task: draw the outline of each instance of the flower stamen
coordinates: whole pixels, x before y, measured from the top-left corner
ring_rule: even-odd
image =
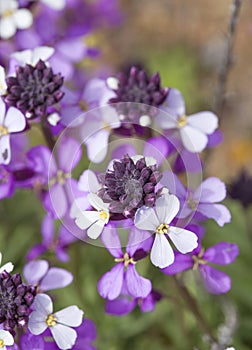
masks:
[[[49,314],[46,320],[46,324],[50,327],[55,326],[57,320],[55,316],[53,314]]]
[[[156,233],[161,234],[167,234],[169,229],[169,225],[167,224],[163,224],[165,223],[161,224],[156,228]]]
[[[0,137],[4,136],[9,134],[9,132],[7,128],[5,126],[1,125],[0,126]]]
[[[187,119],[186,115],[184,115],[179,118],[177,123],[178,127],[178,128],[182,128],[183,127],[187,124]]]

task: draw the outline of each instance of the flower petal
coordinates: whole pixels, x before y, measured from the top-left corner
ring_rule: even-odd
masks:
[[[224,183],[218,178],[214,177],[210,177],[203,181],[201,185],[199,187],[194,193],[193,197],[197,199],[202,203],[213,203],[222,201],[226,196],[226,187]]]
[[[16,26],[14,22],[14,20],[12,16],[8,17],[1,17],[0,26],[0,37],[3,39],[8,39],[12,37],[16,32]]]
[[[193,260],[191,256],[175,252],[175,259],[173,264],[163,269],[162,268],[162,272],[168,275],[173,275],[192,268],[194,263],[193,264]]]
[[[102,236],[102,241],[107,250],[109,251],[111,255],[117,258],[123,257],[123,253],[121,248],[121,244],[119,236],[116,230],[112,228],[111,230],[107,230],[104,235],[103,233]]]
[[[23,273],[26,280],[29,284],[33,284],[34,285],[38,283],[45,275],[48,270],[49,266],[48,262],[45,260],[39,260],[37,261],[32,261],[27,263],[24,268]]]
[[[81,325],[83,318],[83,311],[79,309],[76,305],[73,305],[55,313],[54,314],[57,320],[57,323],[63,324],[63,325],[71,327],[77,327]]]
[[[75,221],[77,226],[82,229],[86,229],[96,222],[100,219],[99,214],[97,211],[82,211],[81,213],[80,211]]]
[[[5,78],[5,72],[4,68],[0,65],[0,96],[4,95],[6,93],[7,87],[6,81]],[[1,99],[0,114],[0,123],[2,126],[2,118],[4,117],[5,113],[5,106],[3,101]],[[2,105],[4,105],[4,109],[1,108],[3,108]]]
[[[155,207],[157,214],[157,215],[160,225],[161,223],[168,224],[172,221],[179,211],[180,203],[178,199],[175,195],[173,195],[166,193],[168,194],[164,194],[157,199],[156,202]]]
[[[210,266],[206,265],[202,266],[200,266],[200,270],[199,270],[204,283],[206,289],[211,293],[216,294],[220,294],[225,293],[229,291],[231,287],[231,281],[230,277],[221,271],[218,270]]]
[[[213,113],[208,111],[204,111],[188,116],[187,118],[188,124],[189,124],[194,128],[200,129],[203,133],[207,134],[211,134],[215,131],[218,126],[218,117]]]
[[[39,287],[40,291],[47,291],[49,290],[63,288],[67,286],[71,283],[73,279],[73,275],[65,269],[53,267],[51,268],[50,268],[45,276],[41,281]]]
[[[97,192],[100,186],[96,174],[92,171],[88,169],[89,170],[85,170],[80,177],[79,181],[78,182],[78,188],[80,191],[89,192],[93,192],[93,193]]]
[[[67,0],[53,0],[55,1],[47,0],[40,0],[44,3],[51,8],[55,10],[61,10],[65,7],[66,1]]]
[[[29,331],[33,334],[36,335],[42,334],[47,328],[46,319],[47,315],[38,311],[33,311],[30,315],[29,317],[28,326]]]
[[[99,163],[103,161],[107,154],[108,144],[109,134],[111,133],[105,129],[100,129],[100,130],[90,136],[86,142],[87,149],[87,153],[89,160],[95,163]]]
[[[164,268],[170,265],[174,262],[174,253],[169,242],[164,234],[156,234],[155,237],[150,256],[151,262],[156,266],[160,268]]]
[[[0,272],[1,273],[4,271],[9,272],[9,273],[13,271],[14,267],[14,265],[10,262],[7,263],[2,266],[1,265]]]
[[[155,232],[160,223],[158,219],[155,210],[152,208],[148,208],[150,207],[143,206],[136,211],[134,222],[135,226],[139,229],[144,230],[151,231]]]
[[[196,234],[192,232],[185,229],[176,227],[170,226],[168,235],[176,247],[180,252],[184,254],[190,252],[198,246],[198,238]]]
[[[13,15],[13,16],[15,23],[16,27],[19,29],[25,29],[31,26],[33,21],[33,17],[31,12],[29,10],[25,9],[21,8],[23,9],[18,9]]]
[[[14,107],[10,107],[7,112],[4,125],[8,128],[9,133],[10,132],[18,132],[24,130],[24,129],[26,125],[26,121],[24,116],[18,109]]]
[[[231,216],[230,212],[227,207],[221,204],[202,204],[200,203],[197,209],[198,211],[208,218],[212,218],[213,219],[217,222],[219,226],[223,226],[225,224],[230,222],[231,220]]]
[[[40,293],[38,294],[37,294],[32,305],[32,309],[42,314],[46,317],[47,317],[47,315],[52,313],[53,311],[53,304],[51,299],[48,295]]]
[[[130,313],[135,307],[137,304],[137,299],[130,299],[127,297],[120,297],[114,300],[108,300],[105,306],[105,312],[108,314],[120,316],[126,315]]]
[[[74,345],[76,341],[77,337],[77,332],[71,328],[67,326],[61,324],[57,324],[54,326],[49,328],[57,345],[60,349],[64,350],[71,349]]]
[[[87,229],[87,234],[89,238],[93,239],[97,239],[101,234],[105,225],[105,222],[100,220],[96,222]]]
[[[231,263],[235,260],[239,253],[239,247],[235,244],[224,242],[220,242],[206,250],[203,256],[203,259],[209,262],[220,265],[226,265]]]
[[[180,132],[183,144],[185,148],[191,152],[196,153],[203,151],[207,144],[208,140],[207,136],[201,131],[190,126],[191,125],[187,125],[180,129]]]
[[[130,264],[127,269],[125,273],[125,279],[129,293],[134,297],[137,298],[145,298],[151,292],[152,286],[151,281],[143,277],[138,274],[135,267],[131,264]]]
[[[11,157],[10,140],[10,135],[5,135],[1,137],[0,138],[0,164],[4,164],[6,165],[10,163]]]
[[[124,264],[122,263],[118,263],[108,272],[104,274],[101,278],[98,283],[98,290],[100,295],[104,298],[106,298],[110,300],[114,300],[115,299],[120,295],[123,283],[124,271]]]
[[[103,210],[107,211],[109,206],[109,204],[108,203],[104,203],[103,201],[97,194],[93,193],[89,193],[87,197],[92,207],[96,209],[97,210]]]
[[[8,346],[12,346],[14,343],[14,339],[10,332],[5,330],[2,330],[1,328],[0,333],[0,340],[1,338],[4,342],[4,345]]]

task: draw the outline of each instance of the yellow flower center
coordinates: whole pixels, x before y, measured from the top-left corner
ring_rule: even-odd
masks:
[[[194,260],[193,270],[197,270],[199,266],[199,265],[203,265],[207,264],[207,261],[203,259],[202,258],[205,251],[205,250],[203,247],[200,252],[197,256],[195,255],[192,256],[193,262]]]
[[[48,316],[46,320],[46,324],[50,327],[55,326],[57,320],[55,316],[52,314],[48,315]]]
[[[128,253],[125,253],[123,258],[115,258],[114,261],[118,263],[120,262],[124,262],[124,266],[127,268],[130,263],[132,264],[136,264],[136,260],[135,262],[134,259],[129,257]]]
[[[5,11],[2,15],[3,18],[11,17],[13,15],[13,11],[9,9]]]
[[[109,215],[106,211],[101,210],[100,212],[99,210],[99,215],[102,220],[106,221],[108,219]]]
[[[161,224],[156,228],[156,233],[161,234],[167,234],[169,229],[169,225],[167,224],[163,224],[165,223]]]
[[[8,129],[2,125],[0,125],[0,137],[3,136],[10,134],[9,133]]]
[[[60,184],[61,185],[65,185],[67,179],[71,178],[71,173],[65,173],[61,170],[58,170],[58,171],[55,177],[50,180],[49,182],[49,186],[51,186],[55,184],[56,183]]]
[[[187,201],[188,206],[191,210],[195,210],[195,211],[197,210],[198,202],[195,200],[193,200],[192,196],[191,192]]]
[[[4,347],[5,345],[4,340],[2,339],[0,339],[0,347]]]
[[[184,115],[179,118],[177,123],[178,127],[178,128],[182,128],[183,127],[187,124],[187,119],[186,115]]]

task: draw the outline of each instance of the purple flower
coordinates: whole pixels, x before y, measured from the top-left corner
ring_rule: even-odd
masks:
[[[151,281],[138,275],[135,264],[136,265],[138,261],[147,256],[147,252],[149,251],[152,241],[148,233],[139,231],[134,229],[130,232],[125,254],[122,250],[119,237],[115,229],[102,235],[102,240],[105,246],[114,258],[116,265],[108,272],[104,274],[98,283],[98,291],[101,296],[109,300],[114,300],[121,294],[124,282],[130,295],[135,298],[145,298],[151,291],[152,286]]]
[[[11,197],[12,196],[14,192],[15,186],[14,178],[11,172],[9,172],[7,168],[5,166],[1,165],[0,166],[0,200],[1,200],[7,197]]]
[[[13,133],[19,132],[25,130],[26,123],[24,115],[17,109],[13,107],[9,108],[6,114],[6,107],[2,99],[0,97],[0,164],[9,164],[11,159],[10,136]]]
[[[56,289],[63,288],[67,286],[71,283],[73,279],[73,275],[69,272],[64,269],[55,267],[49,267],[49,263],[45,260],[39,260],[37,261],[32,261],[27,263],[24,267],[23,273],[26,280],[29,284],[37,286],[37,292],[45,292],[52,289]]]
[[[235,244],[225,242],[221,242],[209,248],[205,251],[199,247],[195,251],[189,255],[183,255],[176,252],[174,264],[162,270],[162,272],[166,274],[171,275],[190,269],[199,270],[202,279],[205,287],[210,293],[216,294],[220,294],[225,293],[229,291],[231,287],[231,280],[229,276],[222,272],[211,266],[212,264],[221,265],[226,265],[231,263],[235,260],[239,253],[239,247]]]
[[[226,190],[225,185],[219,178],[211,177],[203,181],[201,185],[195,190],[186,189],[174,173],[168,171],[163,173],[162,184],[168,188],[170,192],[177,195],[181,202],[181,208],[179,214],[179,218],[185,218],[191,216],[199,219],[210,218],[214,219],[218,224],[218,225],[222,226],[226,223],[230,222],[231,218],[231,215],[228,209],[224,205],[217,203],[225,199],[226,195]]]

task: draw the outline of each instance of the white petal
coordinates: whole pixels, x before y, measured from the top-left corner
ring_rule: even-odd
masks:
[[[100,235],[101,234],[106,223],[103,221],[100,220],[98,221],[88,228],[87,233],[88,237],[90,237],[92,239],[97,239]]]
[[[0,97],[0,125],[4,125],[4,121],[5,117],[6,106],[2,99]]]
[[[187,125],[180,129],[180,132],[183,144],[188,151],[195,153],[200,152],[206,147],[208,140],[207,136],[202,132],[198,129],[196,129],[191,126],[187,124]]]
[[[87,142],[86,140],[87,152],[89,160],[95,163],[99,163],[103,161],[107,154],[108,146],[108,141],[110,133],[108,130],[104,129],[98,129],[100,130],[88,138]]]
[[[64,310],[59,311],[55,313],[54,314],[57,320],[57,323],[60,323],[67,326],[73,327],[77,327],[81,325],[83,317],[83,311],[78,308],[78,307],[74,305],[63,309]]]
[[[17,61],[18,65],[23,66],[26,64],[31,64],[32,62],[32,50],[22,50],[24,51],[19,51],[12,54],[11,57],[12,58],[13,58]]]
[[[109,204],[108,203],[104,203],[100,197],[97,194],[93,193],[89,193],[87,197],[92,207],[96,209],[97,210],[103,210],[107,211],[109,206]]]
[[[47,121],[48,121],[50,125],[55,126],[57,125],[61,118],[58,113],[55,113],[57,112],[51,114],[47,117]]]
[[[181,228],[170,226],[168,235],[176,247],[180,252],[184,254],[190,252],[198,246],[198,239],[197,235],[190,231]]]
[[[47,327],[46,321],[47,315],[44,315],[43,313],[36,311],[34,311],[30,314],[28,324],[28,328],[32,334],[37,335],[41,334],[46,330],[48,326]]]
[[[218,125],[218,118],[215,114],[211,112],[205,111],[206,112],[201,112],[191,115],[187,117],[188,124],[192,125],[191,126],[200,130],[204,133],[207,134],[211,134],[217,129]]]
[[[65,7],[66,1],[66,0],[40,0],[48,6],[55,10],[61,10]]]
[[[7,263],[0,268],[0,273],[4,272],[2,271],[12,272],[12,271],[14,267],[14,265],[10,262]]]
[[[72,205],[70,211],[70,217],[75,219],[76,218],[80,216],[83,211],[87,210],[90,206],[90,204],[86,197],[82,197],[75,199],[75,200]]]
[[[12,16],[9,17],[1,18],[0,23],[0,38],[7,39],[11,38],[16,32],[16,26],[14,20]]]
[[[44,61],[47,61],[54,53],[55,49],[51,47],[46,46],[42,46],[34,49],[32,53],[32,60],[31,64],[34,66],[37,64],[40,59]],[[50,3],[55,3],[55,1],[52,1],[50,0]]]
[[[80,213],[79,212],[79,216],[77,212],[77,216],[78,215],[75,221],[77,226],[82,229],[86,229],[90,226],[92,225],[100,219],[99,213],[96,211],[84,211]]]
[[[96,175],[93,171],[88,169],[89,170],[85,170],[80,177],[78,184],[78,189],[85,192],[93,192],[93,193],[97,192],[100,186]]]
[[[151,250],[150,257],[152,263],[156,266],[160,268],[164,268],[170,265],[174,262],[174,253],[165,235],[163,234],[157,234],[156,233],[154,242]]]
[[[117,78],[113,77],[108,77],[110,78],[107,78],[106,82],[108,87],[113,90],[116,90],[117,89],[119,84],[119,80]]]
[[[51,298],[46,294],[39,293],[41,294],[37,294],[34,301],[32,305],[32,309],[42,314],[46,317],[48,316],[46,315],[52,314],[53,310],[53,304]]]
[[[133,159],[134,164],[136,164],[138,160],[143,159],[141,158],[145,158],[146,164],[148,166],[157,165],[157,162],[155,158],[153,157],[149,157],[147,156],[145,157],[141,155],[133,155],[135,156],[131,156],[132,161]]]
[[[0,339],[2,339],[3,340],[5,345],[10,346],[12,346],[14,343],[14,339],[10,332],[5,330],[2,330],[1,328],[0,333]]]
[[[55,326],[49,328],[57,345],[60,349],[64,350],[71,349],[75,343],[77,336],[77,335],[76,331],[71,328],[60,324],[56,324]]]
[[[26,121],[24,116],[18,109],[14,107],[10,107],[7,112],[4,124],[7,128],[9,132],[18,132],[24,130],[24,129],[26,125]]]
[[[149,208],[149,207],[144,206],[140,208],[139,208],[136,213],[135,216],[134,223],[137,228],[143,230],[151,231],[155,232],[157,227],[161,224],[160,223],[158,219],[155,211],[153,208]]]
[[[26,9],[18,9],[13,15],[14,20],[17,28],[20,29],[24,29],[28,28],[32,25],[33,21],[33,17],[30,11]]]
[[[2,258],[2,253],[0,251],[0,264],[1,266]]]
[[[1,65],[0,68],[0,96],[5,94],[7,89],[7,85],[5,79],[5,71],[3,67]]]
[[[155,206],[159,222],[168,224],[172,221],[179,211],[180,203],[178,199],[175,195],[168,194],[164,194],[156,200],[156,202]]]

